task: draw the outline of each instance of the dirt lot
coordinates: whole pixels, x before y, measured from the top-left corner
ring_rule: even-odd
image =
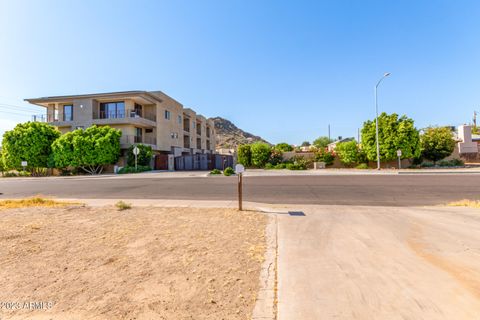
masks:
[[[29,208],[0,210],[0,277],[1,281],[0,300],[0,319],[208,319],[250,319],[258,289],[260,269],[265,248],[265,228],[268,217],[256,212],[239,212],[227,209],[161,208],[136,208],[120,211],[112,207],[96,208],[69,207],[65,208]]]

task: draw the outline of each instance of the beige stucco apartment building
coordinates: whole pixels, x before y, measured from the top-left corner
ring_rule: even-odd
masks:
[[[46,108],[46,114],[34,117],[34,121],[45,121],[59,128],[62,133],[93,125],[102,126],[107,125],[122,131],[121,148],[125,149],[134,144],[150,144],[156,153],[171,154],[175,156],[195,154],[215,153],[215,136],[213,120],[207,119],[188,108],[184,108],[182,104],[160,91],[127,91],[120,92],[47,97],[24,99],[30,103]]]

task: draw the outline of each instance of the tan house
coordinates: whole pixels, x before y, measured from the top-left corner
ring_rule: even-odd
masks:
[[[57,127],[63,133],[80,128],[85,128],[93,125],[102,126],[107,125],[122,131],[121,148],[125,149],[134,144],[150,144],[157,154],[171,154],[175,156],[197,154],[215,153],[214,121],[197,114],[192,109],[184,108],[182,104],[160,91],[127,91],[119,92],[34,98],[25,100],[32,104],[38,105],[46,108],[46,114],[35,116],[33,120],[47,122]]]

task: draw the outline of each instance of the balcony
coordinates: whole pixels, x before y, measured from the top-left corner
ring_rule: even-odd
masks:
[[[130,110],[105,111],[101,111],[97,114],[94,113],[93,118],[94,119],[115,119],[136,118],[142,118],[156,122],[156,115],[153,113],[144,112],[141,110],[134,110],[130,109]]]
[[[33,115],[32,117],[32,121],[35,122],[42,122],[51,123],[56,126],[59,127],[65,126],[66,127],[71,126],[73,121],[72,117],[67,117],[66,115],[52,114],[40,114],[38,115]]]
[[[120,139],[120,143],[122,148],[129,147],[130,145],[137,144],[147,144],[149,145],[156,146],[156,137],[150,136],[144,136],[126,135],[122,135]]]

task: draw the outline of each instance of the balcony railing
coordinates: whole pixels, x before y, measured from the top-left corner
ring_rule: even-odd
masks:
[[[120,143],[126,145],[131,144],[135,144],[140,143],[145,144],[156,145],[156,137],[146,136],[123,135],[122,135],[120,141]]]
[[[59,120],[63,117],[60,117],[60,115],[45,114],[42,114],[38,115],[33,115],[32,117],[32,121],[35,122],[49,122],[68,121],[73,121],[69,119],[67,120]]]
[[[156,121],[156,116],[154,113],[144,112],[141,110],[119,110],[115,111],[101,111],[97,114],[94,114],[93,118],[96,119],[115,119],[136,118],[142,118],[147,119],[152,121]]]

